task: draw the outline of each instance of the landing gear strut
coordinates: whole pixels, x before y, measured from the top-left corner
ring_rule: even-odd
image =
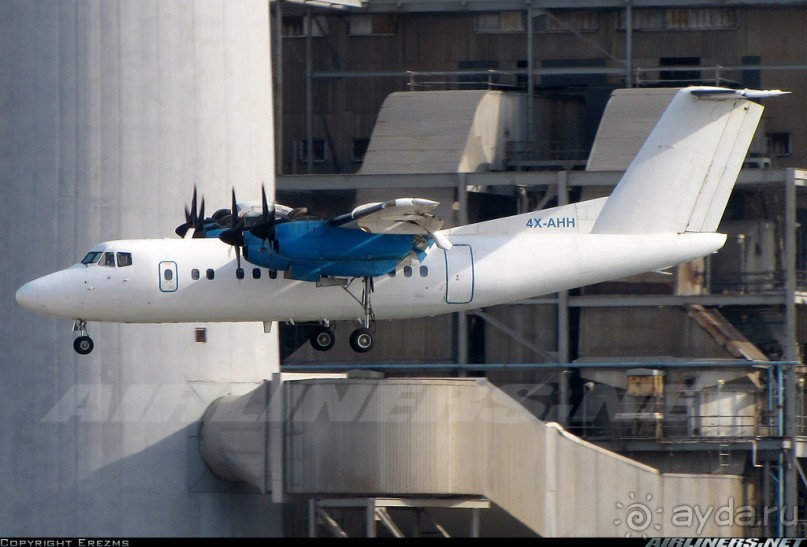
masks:
[[[374,337],[370,328],[373,321],[373,314],[371,300],[371,295],[374,289],[372,277],[363,277],[364,286],[361,303],[364,313],[363,323],[361,328],[355,330],[351,335],[349,340],[351,348],[358,353],[364,353],[370,351],[374,344]]]
[[[86,328],[86,320],[78,319],[74,322],[73,331],[78,333],[79,335],[74,341],[73,346],[74,350],[81,355],[86,355],[92,352],[94,348],[94,342],[88,335]]]
[[[363,310],[363,318],[361,327],[352,332],[349,339],[350,346],[356,353],[366,353],[374,347],[374,336],[371,329],[374,323],[374,316],[371,301],[371,295],[374,289],[372,277],[363,277],[363,290],[360,303]],[[334,330],[329,321],[325,320],[322,325],[316,327],[309,337],[310,344],[317,351],[328,351],[334,346],[335,340]]]

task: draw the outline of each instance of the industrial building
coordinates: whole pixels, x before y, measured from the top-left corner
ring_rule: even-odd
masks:
[[[2,460],[0,530],[14,536],[103,536],[510,535],[514,536],[803,535],[807,527],[803,375],[805,227],[807,95],[807,2],[616,0],[427,0],[116,2],[20,0],[0,4],[1,104],[6,115],[0,136],[5,273]],[[378,323],[378,343],[371,353],[357,356],[342,343],[325,354],[311,350],[305,325],[281,325],[266,335],[261,325],[92,325],[104,346],[87,358],[72,353],[69,323],[26,313],[13,302],[13,291],[25,281],[76,261],[96,241],[171,235],[195,182],[210,201],[226,204],[231,185],[245,196],[274,181],[277,202],[325,215],[342,213],[361,203],[406,196],[434,198],[447,227],[609,194],[676,88],[690,84],[789,90],[793,94],[770,102],[721,225],[729,243],[716,255],[665,271],[453,316]],[[689,519],[674,508],[711,509],[709,522]]]

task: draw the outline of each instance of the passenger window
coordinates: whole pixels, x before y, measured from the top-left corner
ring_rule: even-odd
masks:
[[[198,280],[200,276],[200,273],[198,269],[192,269],[191,274],[192,279],[194,280]]]
[[[420,266],[419,272],[421,277],[427,277],[428,275],[428,267],[426,266]]]
[[[261,277],[261,272],[260,268],[253,268],[252,273],[253,280],[254,279],[260,279]]]
[[[244,269],[242,268],[237,268],[236,273],[236,278],[240,280],[244,278]]]
[[[213,280],[215,276],[215,273],[213,269],[207,269],[206,272],[206,276],[208,280]]]
[[[392,270],[392,271],[388,273],[388,275],[391,279],[392,278],[396,277],[396,270]]]
[[[106,252],[101,262],[101,265],[109,267],[115,267],[115,254],[112,252]]]
[[[167,270],[164,270],[164,279],[167,281],[171,281],[173,278],[173,271],[169,269],[165,269]]]
[[[276,279],[277,277],[277,272],[274,270],[269,270],[269,275],[270,279]]]
[[[403,268],[404,276],[408,278],[412,276],[412,270],[411,266],[406,266]]]
[[[131,253],[117,252],[117,263],[118,267],[124,267],[132,265],[132,257]]]

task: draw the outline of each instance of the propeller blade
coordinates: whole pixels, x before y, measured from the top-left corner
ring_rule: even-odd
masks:
[[[193,238],[205,238],[206,236],[204,221],[205,217],[204,218],[205,203],[204,198],[202,198],[198,216],[195,220]]]
[[[232,188],[232,205],[231,210],[232,214],[231,227],[235,228],[236,225],[239,218],[238,215],[236,196],[234,188]]]
[[[179,226],[175,229],[175,233],[182,238],[184,238],[188,231],[190,227],[187,223],[183,223],[183,224]]]
[[[259,223],[253,226],[250,230],[251,233],[262,240],[274,241],[275,237],[276,208],[274,203],[269,207],[264,184],[262,187],[262,206],[261,219]]]
[[[185,215],[185,222],[174,230],[180,237],[184,238],[190,228],[192,227],[196,228],[196,220],[197,216],[196,212],[197,194],[197,188],[195,184],[192,199],[191,209],[189,212],[187,204],[184,209]]]
[[[192,199],[191,211],[188,222],[193,226],[195,226],[197,215],[197,188],[195,184],[194,187]]]
[[[243,246],[244,242],[242,230],[238,227],[234,227],[224,231],[219,235],[219,239],[225,243],[232,246],[239,247]]]
[[[190,213],[188,209],[187,204],[184,209],[185,215],[185,223],[181,224],[175,229],[175,233],[182,238],[184,238],[191,226],[190,219]]]
[[[241,265],[241,248],[244,244],[243,229],[244,223],[243,219],[238,216],[237,200],[234,188],[233,187],[231,197],[232,206],[230,213],[229,222],[230,228],[224,231],[219,235],[219,239],[225,243],[234,247],[236,255],[237,267],[240,271]]]

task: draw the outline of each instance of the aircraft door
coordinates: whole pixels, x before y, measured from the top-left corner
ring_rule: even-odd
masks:
[[[455,245],[450,249],[444,251],[446,263],[446,302],[452,304],[463,304],[471,302],[473,298],[474,288],[474,276],[473,255],[472,248],[468,245]]]
[[[161,292],[173,292],[177,290],[177,266],[175,262],[171,261],[163,261],[159,263],[159,284]]]

